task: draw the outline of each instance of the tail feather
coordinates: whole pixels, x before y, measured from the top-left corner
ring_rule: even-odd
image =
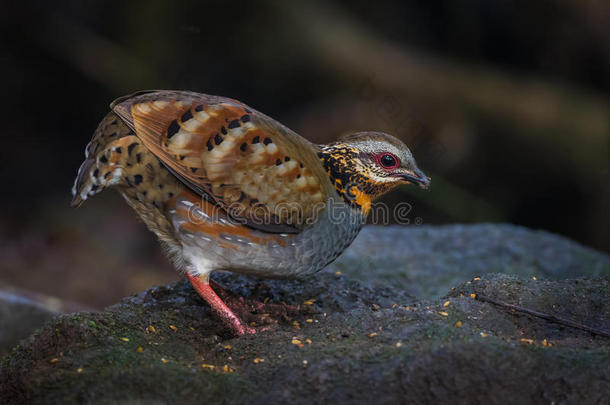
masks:
[[[85,159],[85,160],[80,167],[72,189],[73,198],[71,202],[71,207],[76,207],[80,206],[87,197],[91,191],[93,185],[89,177],[89,173],[91,173],[91,168],[95,161],[92,159]]]
[[[106,187],[119,183],[123,180],[121,164],[121,158],[122,146],[131,139],[138,141],[131,130],[113,113],[109,113],[99,125],[85,151],[85,159],[80,167],[72,189],[73,198],[71,204],[73,206],[80,206],[85,200],[101,191]]]

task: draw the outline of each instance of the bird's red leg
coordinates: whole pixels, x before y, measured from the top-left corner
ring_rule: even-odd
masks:
[[[231,310],[211,288],[209,282],[203,280],[198,276],[193,276],[187,273],[187,277],[196,291],[211,307],[231,330],[237,335],[243,335],[247,333],[256,333],[256,330],[244,324]]]
[[[242,312],[255,313],[266,313],[267,315],[271,314],[282,317],[290,317],[304,315],[311,315],[317,313],[313,307],[301,307],[300,305],[278,304],[261,302],[254,299],[244,299],[242,296],[237,298],[220,285],[213,280],[209,280],[210,285],[235,312]],[[257,323],[261,320],[259,319]]]

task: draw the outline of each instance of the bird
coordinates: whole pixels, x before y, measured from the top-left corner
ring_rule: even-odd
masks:
[[[72,206],[80,206],[84,201],[107,188],[116,188],[150,231],[156,234],[165,252],[177,270],[184,273],[196,291],[210,306],[229,332],[237,336],[258,332],[236,315],[218,295],[218,286],[210,280],[210,272],[224,271],[269,278],[299,278],[315,273],[336,259],[355,239],[370,213],[372,201],[401,184],[413,184],[427,189],[431,181],[418,167],[410,150],[401,140],[382,132],[359,132],[343,136],[328,144],[314,144],[273,119],[237,100],[187,91],[147,90],[119,98],[110,104],[110,110],[98,126],[85,150],[85,159],[80,167],[72,189]]]

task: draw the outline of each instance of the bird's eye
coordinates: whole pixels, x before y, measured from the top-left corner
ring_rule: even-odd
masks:
[[[387,170],[392,170],[398,168],[400,162],[398,158],[394,155],[388,152],[384,152],[379,154],[375,156],[377,163],[383,168]]]

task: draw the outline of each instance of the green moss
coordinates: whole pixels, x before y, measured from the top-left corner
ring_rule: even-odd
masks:
[[[406,311],[403,306],[392,307],[392,303],[408,302],[400,291],[366,288],[334,275],[321,275],[318,279],[296,282],[263,281],[265,288],[256,289],[239,278],[229,277],[222,280],[233,291],[262,291],[250,299],[301,302],[315,296],[318,314],[299,317],[300,329],[294,327],[291,319],[280,319],[269,330],[253,336],[231,338],[186,283],[158,288],[103,311],[59,316],[2,359],[0,382],[0,403],[39,402],[164,402],[259,403],[278,401],[302,403],[331,402],[394,402],[403,400],[406,391],[414,402],[459,402],[467,394],[488,402],[511,395],[525,403],[537,398],[560,399],[570,402],[599,397],[599,386],[607,376],[608,348],[605,340],[531,316],[521,316],[468,297],[471,292],[546,310],[556,308],[557,314],[603,324],[606,315],[598,309],[608,301],[607,280],[536,281],[498,275],[485,276],[478,281],[460,285],[451,292],[450,305],[443,308],[442,301],[416,303],[418,311]],[[292,337],[313,342],[299,348],[291,343]],[[562,381],[562,385],[541,385],[534,381]],[[225,364],[236,370],[232,373],[219,372]],[[519,341],[523,336],[535,340],[532,345]],[[543,338],[553,342],[553,347],[540,345]],[[202,364],[216,365],[214,372],[203,368]],[[319,322],[305,323],[307,317],[313,317]],[[253,363],[253,358],[263,358],[264,362]],[[485,339],[480,336],[481,330],[489,334]],[[372,303],[382,303],[374,311]]]

